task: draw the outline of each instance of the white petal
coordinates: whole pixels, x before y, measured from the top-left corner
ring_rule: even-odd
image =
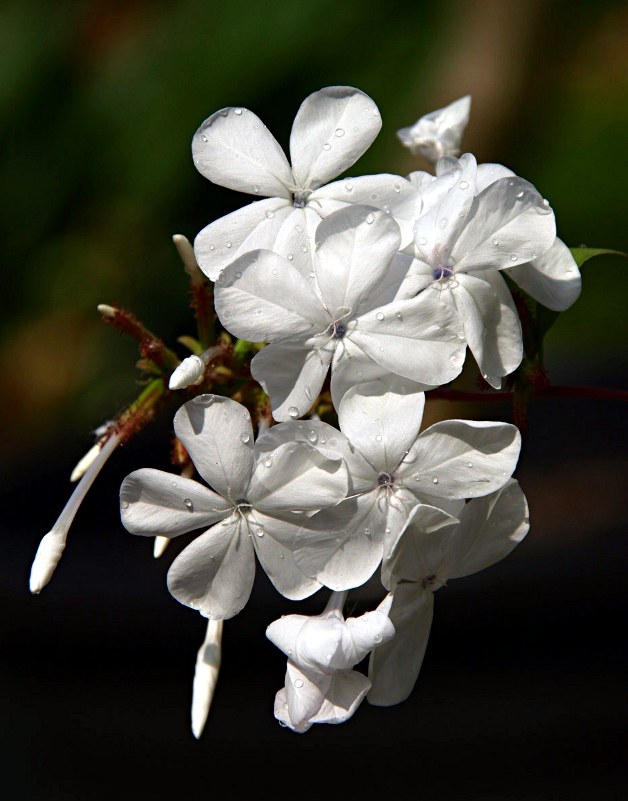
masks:
[[[120,488],[120,506],[122,523],[129,532],[145,536],[163,535],[171,538],[199,528],[205,528],[229,515],[232,504],[220,496],[195,481],[176,475],[149,468],[135,471],[125,478]]]
[[[282,227],[294,211],[291,205],[283,198],[272,198],[251,203],[219,219],[202,229],[194,240],[194,252],[200,267],[210,280],[216,281],[224,268],[238,257],[253,250],[260,249],[274,250],[274,244]]]
[[[339,724],[345,722],[353,715],[364,698],[370,687],[370,681],[361,673],[352,670],[335,673],[332,678],[332,683],[318,712],[311,719],[311,723],[318,723]]]
[[[562,311],[570,307],[579,297],[581,290],[581,275],[569,248],[557,238],[551,248],[542,256],[524,265],[517,266],[507,269],[506,274],[519,284],[529,295],[548,308],[557,311]]]
[[[456,288],[452,290],[452,296],[458,310],[467,343],[485,379],[495,388],[500,389],[503,377],[513,372],[519,365],[523,356],[523,345],[520,321],[510,293],[501,275],[494,271],[477,271],[470,274],[458,274]]]
[[[265,342],[308,335],[323,330],[329,323],[328,317],[307,279],[285,259],[271,251],[259,250],[243,255],[223,270],[215,288],[215,308],[221,322],[229,332],[240,338],[257,342]]]
[[[531,184],[518,177],[501,179],[491,184],[474,199],[466,224],[452,250],[451,256],[456,272],[466,272],[474,270],[500,269],[527,262],[546,252],[554,241],[556,235],[554,213]]]
[[[369,312],[347,326],[347,337],[374,360],[394,374],[408,378],[428,388],[448,383],[460,373],[464,361],[465,343],[460,341],[457,332],[459,325],[457,314],[435,296],[424,292],[414,299],[396,302],[380,309]]]
[[[400,233],[397,223],[383,212],[360,206],[347,206],[329,216],[319,224],[316,234],[317,257],[315,267],[317,282],[327,308],[333,316],[340,309],[344,313],[357,313],[365,306],[371,308],[369,295],[384,280],[390,263],[400,246]]]
[[[403,484],[420,496],[424,492],[436,497],[453,498],[468,498],[485,495],[495,491],[504,485],[510,477],[516,465],[520,449],[521,438],[516,426],[502,423],[456,420],[448,420],[433,425],[420,434],[407,457],[413,461],[403,468]]]
[[[241,108],[225,108],[215,113],[204,121],[194,136],[192,144],[194,163],[201,174],[216,184],[247,193],[290,198],[289,187],[293,180],[292,172],[283,150],[259,118],[249,110]]]
[[[495,163],[483,163],[478,165],[476,185],[476,193],[478,194],[491,184],[500,179],[506,177],[512,177],[516,174],[505,166]]]
[[[403,383],[393,380],[387,382],[378,381],[361,384],[349,390],[342,399],[338,413],[341,430],[351,442],[374,467],[382,472],[392,473],[415,440],[419,432],[425,401],[424,393],[405,393]]]
[[[172,595],[181,603],[199,611],[203,616],[217,620],[232,618],[245,606],[251,593],[255,570],[254,550],[246,528],[239,516],[233,515],[198,537],[182,551],[172,564],[168,573],[168,588]]]
[[[285,681],[285,686],[287,709],[287,725],[299,732],[306,731],[312,724],[312,719],[320,709],[332,682],[332,678],[324,674],[303,670],[292,662],[288,660]],[[277,707],[275,713],[277,717]]]
[[[295,654],[297,637],[303,626],[309,618],[308,616],[291,614],[292,615],[284,615],[279,619],[272,622],[266,629],[266,635],[269,640],[285,654],[290,658]]]
[[[266,514],[275,515],[293,510],[310,511],[337,503],[346,495],[348,484],[346,468],[340,460],[330,459],[308,444],[299,441],[281,445],[271,453],[263,452],[257,459],[248,490],[248,499],[256,509]]]
[[[276,589],[285,597],[291,600],[301,600],[308,597],[321,588],[321,583],[305,575],[297,566],[293,556],[292,543],[301,523],[301,517],[294,515],[292,520],[275,518],[255,511],[248,520],[251,537],[261,565]]]
[[[460,524],[456,530],[456,541],[455,552],[450,563],[450,578],[465,576],[482,570],[507,556],[525,536],[529,529],[528,509],[526,500],[516,480],[510,480],[499,492],[470,501],[460,513]]]
[[[353,644],[345,621],[336,614],[325,614],[308,618],[297,636],[296,649],[292,659],[303,671],[323,673],[331,673],[336,670],[343,670],[351,668],[355,662]]]
[[[374,573],[382,558],[384,536],[387,525],[387,503],[385,493],[377,488],[370,492],[344,501],[305,520],[294,541],[294,556],[296,563],[303,572],[335,591],[345,590],[362,585]]]
[[[455,173],[438,178],[436,183],[445,183],[449,189],[438,198],[438,202],[432,202],[428,210],[421,215],[416,222],[414,236],[417,256],[435,267],[451,266],[450,257],[453,246],[464,226],[475,196],[475,188],[477,165],[474,157],[470,154],[465,154],[457,163]]]
[[[445,107],[426,114],[413,125],[398,131],[397,135],[401,142],[414,153],[420,153],[431,162],[435,162],[444,155],[457,155],[460,149],[463,134],[469,119],[471,100],[471,96],[464,96]]]
[[[367,699],[371,704],[381,706],[390,706],[401,702],[409,696],[419,675],[427,645],[433,616],[433,593],[419,584],[399,584],[395,589],[393,602],[389,615],[395,629],[395,636],[372,652],[369,665],[369,677],[372,683]]]
[[[200,475],[222,495],[234,503],[245,497],[254,462],[253,448],[254,444],[250,414],[240,403],[221,396],[208,394],[198,396],[181,407],[174,417],[174,428],[177,438],[182,442]]]
[[[355,618],[348,618],[346,623],[352,638],[355,652],[355,664],[361,661],[371,650],[380,646],[394,637],[395,629],[388,615],[378,609],[364,614]]]
[[[412,242],[414,225],[421,212],[422,202],[420,193],[410,181],[397,175],[387,174],[378,174],[353,178],[349,177],[319,188],[310,196],[309,203],[316,208],[317,202],[331,200],[344,204],[362,205],[374,207],[382,210],[393,217],[401,229],[402,237],[401,248]]]
[[[328,458],[334,460],[355,458],[350,444],[344,435],[332,426],[319,420],[292,420],[271,426],[259,436],[256,442],[256,452],[260,454],[275,450],[279,446],[287,443],[300,442],[306,443]]]
[[[251,374],[261,385],[271,400],[274,418],[279,421],[283,421],[300,417],[308,413],[316,401],[328,372],[333,353],[331,348],[315,348],[305,347],[301,342],[277,342],[269,345],[255,355],[251,363]]]
[[[320,90],[310,95],[302,104],[295,118],[290,139],[290,151],[296,185],[302,189],[315,189],[347,169],[365,152],[377,135],[381,127],[381,117],[375,103],[366,95],[357,89],[343,86],[332,86]]]

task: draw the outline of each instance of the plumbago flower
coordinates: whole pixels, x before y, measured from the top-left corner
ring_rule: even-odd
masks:
[[[413,689],[422,664],[429,636],[433,613],[433,593],[452,579],[478,572],[507,556],[525,536],[529,528],[527,502],[516,480],[510,480],[500,490],[484,497],[472,500],[457,511],[459,522],[444,527],[434,534],[425,526],[432,521],[421,506],[412,511],[406,527],[399,535],[382,569],[382,581],[391,592],[379,608],[388,614],[395,628],[395,638],[375,650],[371,655],[369,673],[372,685],[368,695],[369,702],[376,705],[392,705],[405,700]]]
[[[432,163],[436,163],[442,156],[457,156],[460,151],[462,137],[469,120],[471,97],[465,96],[445,107],[422,116],[414,125],[398,130],[397,135],[401,142],[415,154],[419,153]]]
[[[456,521],[461,499],[486,495],[499,489],[508,481],[516,465],[520,448],[520,436],[516,427],[503,423],[449,420],[434,424],[419,434],[425,399],[424,393],[405,393],[380,381],[360,385],[348,391],[340,403],[338,414],[341,432],[335,436],[349,473],[349,497],[339,504],[324,510],[305,520],[294,541],[294,558],[299,568],[306,574],[334,590],[342,590],[360,586],[372,575],[383,557],[388,558],[400,534],[419,508],[427,531],[433,532]]]
[[[227,619],[241,611],[249,597],[253,583],[256,553],[265,571],[279,592],[290,599],[301,599],[315,592],[320,585],[302,574],[292,559],[290,544],[302,519],[292,511],[310,512],[345,498],[347,487],[346,472],[340,459],[332,460],[306,442],[294,440],[289,424],[274,429],[271,449],[264,447],[264,434],[254,443],[250,415],[244,407],[229,398],[212,395],[200,395],[183,406],[176,414],[174,424],[176,436],[183,443],[199,473],[213,489],[209,489],[193,480],[151,469],[136,470],[124,480],[120,491],[122,523],[131,533],[147,536],[164,535],[172,538],[196,529],[210,527],[182,551],[169,570],[168,585],[172,594],[182,603],[213,619]]]
[[[479,171],[475,158],[467,153],[461,159],[445,158],[439,160],[436,179],[424,173],[414,177],[423,197],[423,211],[416,222],[414,245],[399,260],[408,264],[408,275],[414,278],[416,291],[429,289],[458,314],[464,337],[487,382],[496,388],[501,387],[502,378],[515,370],[523,356],[521,327],[511,294],[499,270],[529,262],[549,251],[556,238],[554,213],[531,184],[518,177],[500,177],[492,167]]]
[[[310,270],[307,254],[312,246],[314,232],[321,218],[348,204],[366,204],[387,210],[405,222],[406,241],[410,240],[412,221],[420,210],[420,197],[410,182],[398,176],[387,174],[350,178],[322,186],[348,168],[367,150],[381,128],[381,117],[375,103],[364,93],[352,87],[332,86],[313,93],[302,104],[295,118],[290,139],[291,166],[279,144],[257,116],[245,108],[225,108],[215,113],[204,122],[195,135],[192,144],[194,162],[198,170],[212,182],[235,190],[269,198],[242,208],[207,226],[196,237],[194,248],[200,267],[212,281],[217,279],[221,269],[240,255],[256,249],[270,249],[290,259],[306,273]]]
[[[271,343],[253,358],[250,371],[271,398],[274,419],[281,421],[302,416],[313,406],[331,366],[331,391],[335,404],[351,385],[384,375],[405,377],[421,390],[447,383],[460,373],[464,360],[465,343],[459,338],[456,314],[434,293],[407,299],[395,299],[406,277],[390,267],[401,243],[398,225],[386,213],[355,205],[337,211],[320,223],[316,235],[316,252],[310,277],[305,277],[283,257],[269,251],[256,251],[242,256],[223,270],[215,289],[215,308],[224,327],[238,338]]]
[[[275,716],[282,724],[300,733],[307,731],[314,723],[342,723],[352,716],[371,686],[370,681],[361,673],[352,669],[374,648],[390,640],[394,634],[394,627],[386,614],[379,610],[366,613],[357,618],[344,619],[342,609],[346,593],[333,593],[324,612],[319,616],[287,615],[271,623],[265,634],[288,658],[285,685],[276,695]]]

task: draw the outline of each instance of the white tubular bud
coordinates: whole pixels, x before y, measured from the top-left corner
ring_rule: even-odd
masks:
[[[199,277],[205,280],[204,276],[198,265],[194,252],[193,246],[186,237],[180,234],[173,235],[173,241],[186,272],[191,278]]]
[[[223,627],[223,621],[209,620],[205,640],[198,652],[193,683],[193,691],[191,713],[191,719],[192,731],[195,738],[199,739],[206,723],[218,677],[221,660],[221,646]]]
[[[116,312],[115,308],[107,304],[99,304],[97,307],[98,312],[104,316],[112,318],[115,316]]]
[[[70,481],[74,483],[80,479],[95,460],[100,452],[102,446],[101,442],[96,442],[90,449],[79,461],[74,468],[70,477]]]
[[[156,536],[154,539],[153,551],[153,555],[155,559],[157,559],[162,556],[170,542],[170,538],[163,536]]]
[[[174,390],[184,389],[189,386],[197,384],[202,380],[205,368],[205,365],[200,356],[192,355],[182,360],[169,378],[169,389]]]
[[[29,583],[30,591],[34,594],[38,594],[49,582],[59,562],[65,547],[68,531],[81,503],[97,476],[109,457],[120,441],[119,435],[114,434],[104,444],[82,477],[52,529],[45,535],[41,541],[31,568]]]

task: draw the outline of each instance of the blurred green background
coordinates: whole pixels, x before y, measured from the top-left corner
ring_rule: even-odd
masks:
[[[134,347],[98,321],[96,304],[117,302],[135,310],[149,326],[171,340],[192,329],[184,277],[169,237],[176,232],[192,237],[207,223],[251,199],[211,185],[192,167],[190,138],[203,119],[224,105],[243,105],[257,112],[285,147],[294,114],[305,95],[327,84],[354,84],[375,98],[385,122],[377,141],[351,172],[406,172],[428,166],[401,148],[395,130],[464,94],[473,95],[472,115],[464,145],[482,161],[502,161],[538,187],[555,208],[560,235],[570,244],[628,249],[625,221],[628,163],[624,156],[628,123],[628,8],[623,2],[453,1],[405,3],[398,0],[271,2],[181,0],[175,3],[137,0],[45,3],[23,0],[4,3],[0,12],[0,104],[2,155],[0,166],[0,245],[5,279],[4,308],[0,324],[0,391],[11,423],[2,440],[1,457],[15,467],[55,448],[59,434],[87,432],[120,408],[134,394]],[[617,382],[618,360],[625,352],[622,308],[628,283],[627,266],[609,259],[586,265],[583,299],[560,320],[547,348],[555,378]]]
[[[222,106],[239,105],[254,110],[286,148],[294,113],[307,94],[329,84],[353,84],[371,95],[383,113],[383,131],[351,173],[407,172],[428,166],[399,145],[396,130],[469,92],[474,100],[464,146],[480,160],[502,162],[535,184],[556,210],[559,234],[568,244],[628,250],[626,218],[628,177],[628,4],[612,0],[352,0],[267,1],[5,0],[0,9],[0,242],[4,282],[0,335],[0,387],[5,423],[0,441],[4,510],[0,531],[10,557],[0,560],[0,683],[4,690],[0,795],[12,801],[224,797],[213,790],[226,777],[237,798],[266,797],[292,789],[302,797],[359,797],[555,801],[585,797],[625,798],[625,644],[626,581],[624,407],[619,401],[565,399],[532,403],[527,440],[517,475],[529,499],[533,525],[528,537],[505,562],[438,593],[437,616],[421,679],[409,702],[389,711],[364,706],[342,727],[315,727],[303,739],[279,729],[272,717],[272,701],[286,664],[262,637],[266,624],[291,610],[260,575],[252,604],[227,627],[224,666],[205,738],[195,746],[187,722],[192,667],[203,632],[202,620],[168,596],[164,577],[177,543],[155,564],[149,542],[125,535],[115,502],[121,477],[140,466],[166,466],[167,419],[115,455],[81,507],[53,583],[36,599],[27,594],[28,569],[39,542],[70,494],[69,472],[91,443],[89,432],[135,396],[137,348],[98,320],[97,303],[118,303],[132,309],[170,343],[193,328],[185,277],[170,238],[176,232],[192,238],[204,225],[251,200],[208,183],[193,167],[189,143],[200,122]],[[546,342],[550,377],[557,383],[626,388],[628,261],[607,257],[585,264],[583,297],[558,322]],[[456,404],[445,409],[451,415],[509,420],[508,405],[469,409]],[[303,612],[317,613],[325,602],[316,594]],[[336,786],[326,781],[341,765],[344,773]]]

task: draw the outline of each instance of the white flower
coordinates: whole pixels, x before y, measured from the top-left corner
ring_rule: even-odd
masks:
[[[351,717],[369,689],[371,683],[364,675],[351,669],[374,648],[389,640],[394,634],[394,629],[387,615],[378,610],[345,621],[342,612],[344,594],[333,593],[323,614],[317,616],[287,615],[269,625],[266,632],[267,637],[288,656],[285,688],[277,693],[275,703],[275,717],[283,724],[300,733],[307,731],[313,723],[341,723]]]
[[[343,590],[361,585],[370,577],[382,559],[387,557],[415,506],[421,505],[425,527],[431,532],[458,520],[450,515],[452,500],[483,496],[502,487],[514,470],[520,450],[520,434],[514,426],[501,423],[449,420],[435,424],[419,434],[424,405],[424,393],[407,393],[377,381],[357,386],[348,391],[340,403],[338,415],[342,434],[337,435],[339,451],[346,463],[350,481],[349,498],[307,519],[296,535],[293,548],[296,563],[303,572],[334,590]]]
[[[269,251],[256,251],[242,256],[223,270],[215,291],[216,312],[225,328],[239,338],[271,343],[252,359],[251,370],[271,399],[275,420],[301,417],[314,405],[331,365],[331,392],[336,404],[350,385],[382,376],[399,375],[417,384],[420,390],[450,382],[463,367],[465,343],[458,337],[456,313],[434,293],[408,299],[395,299],[404,282],[404,274],[390,266],[400,244],[399,227],[386,213],[358,206],[341,209],[322,221],[316,233],[317,252],[313,271],[307,278],[282,257]]]
[[[497,271],[529,262],[546,253],[555,241],[555,219],[551,209],[531,184],[515,176],[495,178],[497,165],[490,165],[488,170],[478,170],[474,156],[466,154],[459,159],[444,158],[439,161],[436,178],[421,173],[412,177],[423,193],[424,210],[416,222],[414,246],[411,255],[401,255],[398,260],[406,263],[416,291],[428,288],[458,313],[463,334],[485,378],[493,386],[499,389],[503,377],[514,371],[521,361],[523,350],[520,322],[508,287]]]
[[[419,506],[413,511],[406,530],[400,534],[389,558],[384,562],[381,579],[391,591],[379,608],[388,613],[396,631],[395,638],[373,652],[368,673],[373,685],[368,696],[369,703],[386,706],[401,702],[410,694],[418,676],[427,646],[433,614],[433,593],[452,579],[475,573],[504,558],[525,536],[529,528],[527,502],[516,481],[510,480],[497,492],[463,505],[457,513],[461,521],[433,533],[427,529],[424,508]]]
[[[410,149],[413,154],[420,153],[432,163],[436,163],[441,157],[446,155],[457,156],[460,152],[462,137],[469,119],[471,100],[471,96],[465,96],[445,107],[424,115],[414,125],[398,130],[397,135],[403,144]]]
[[[124,480],[120,493],[122,522],[131,533],[149,536],[159,534],[174,537],[199,528],[209,528],[183,550],[173,563],[168,574],[168,588],[179,601],[214,619],[227,619],[238,613],[247,602],[253,583],[256,552],[264,569],[279,592],[290,599],[301,599],[315,592],[320,585],[302,574],[293,561],[290,545],[301,519],[293,510],[312,511],[337,502],[346,495],[347,483],[346,472],[340,459],[330,460],[306,442],[294,442],[289,423],[273,432],[272,449],[265,448],[263,435],[254,443],[250,415],[244,407],[228,398],[212,395],[202,395],[185,404],[177,413],[174,422],[175,433],[187,450],[197,470],[213,490],[187,478],[149,469],[136,470]]]
[[[195,134],[192,146],[194,162],[199,171],[212,182],[235,190],[269,198],[246,206],[207,226],[195,237],[194,250],[200,267],[211,280],[216,280],[221,269],[241,254],[257,249],[270,249],[289,259],[305,273],[309,272],[313,235],[320,218],[345,205],[355,203],[384,208],[406,222],[407,240],[411,235],[411,222],[420,210],[420,196],[408,181],[396,175],[379,175],[345,179],[323,187],[329,181],[351,166],[368,148],[381,129],[381,118],[376,105],[367,95],[351,87],[336,86],[322,89],[306,98],[295,118],[290,139],[291,167],[279,144],[257,116],[245,108],[226,108],[210,116]]]

